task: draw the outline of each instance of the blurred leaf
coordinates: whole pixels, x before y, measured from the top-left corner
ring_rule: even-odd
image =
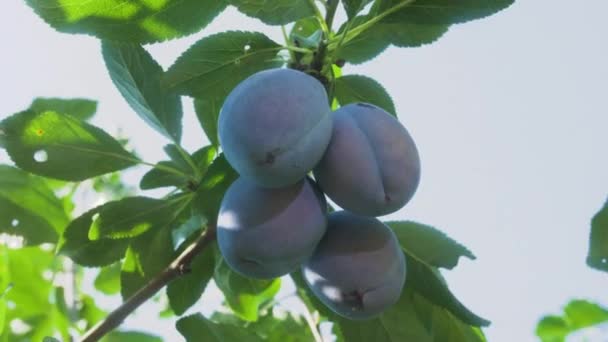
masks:
[[[264,316],[260,317],[258,321],[248,324],[246,328],[250,331],[253,331],[265,341],[272,342],[307,342],[315,340],[307,323],[302,317],[296,316],[291,312],[287,311],[279,315],[271,313]],[[276,309],[272,311],[277,311]]]
[[[107,313],[99,308],[92,297],[87,295],[82,295],[80,300],[81,302],[81,306],[78,313],[80,318],[84,319],[87,323],[86,324],[85,330],[87,330],[94,326],[95,324],[103,319],[107,316]]]
[[[113,331],[106,335],[100,342],[163,342],[163,339],[157,336],[142,332],[130,331]]]
[[[591,224],[590,245],[587,257],[587,264],[591,267],[603,271],[608,272],[608,200],[604,205],[604,206],[593,218]]]
[[[123,182],[120,172],[114,172],[97,177],[93,179],[93,189],[103,197],[107,198],[110,200],[117,200],[126,197],[132,196],[136,193],[134,187]]]
[[[118,262],[102,268],[98,274],[94,281],[94,285],[96,289],[103,293],[108,295],[112,295],[120,292],[120,280],[121,264]]]
[[[209,140],[214,146],[219,147],[218,124],[219,115],[223,101],[223,98],[221,101],[215,98],[208,99],[194,99],[194,106],[196,115],[201,126]]]
[[[216,220],[221,202],[228,187],[238,178],[238,174],[232,168],[221,153],[209,167],[200,184],[197,190],[193,203],[194,210],[212,222]]]
[[[46,336],[53,336],[58,332],[63,340],[68,336],[69,320],[59,306],[61,291],[56,291],[52,283],[52,278],[48,278],[47,272],[53,272],[58,266],[52,251],[45,251],[37,247],[29,247],[17,249],[10,249],[0,243],[0,255],[4,255],[8,260],[0,274],[0,284],[9,281],[12,285],[9,291],[4,294],[3,299],[14,304],[6,307],[7,321],[17,318],[32,327],[30,331],[11,337],[11,341],[41,341]],[[8,326],[4,326],[5,332],[12,330]]]
[[[215,261],[213,248],[206,248],[194,258],[190,266],[190,272],[169,283],[167,290],[167,295],[169,299],[170,306],[174,313],[179,316],[183,315],[187,309],[197,302],[204,291],[209,281],[213,277]]]
[[[343,5],[347,14],[348,18],[351,19],[357,14],[368,4],[374,0],[343,0]]]
[[[161,88],[161,79],[163,75],[163,69],[144,48],[139,45],[102,41],[102,54],[111,79],[115,85],[134,111],[149,125],[168,138],[177,142],[181,140],[182,126],[182,109],[181,100],[178,95],[169,93]]]
[[[135,237],[144,233],[155,226],[165,226],[174,220],[176,216],[176,209],[183,205],[184,199],[170,201],[144,197],[130,197],[120,200],[107,203],[100,207],[88,233],[89,240],[97,240],[103,238],[107,238],[118,239]]]
[[[23,171],[7,165],[0,165],[0,233],[4,232],[21,236],[24,238],[25,245],[34,245],[46,242],[55,243],[69,221],[62,202],[58,199],[49,187],[44,179],[34,176]]]
[[[3,331],[8,322],[6,318],[7,318],[7,308],[8,306],[6,296],[7,292],[11,290],[12,286],[9,270],[9,264],[8,251],[6,247],[0,245],[0,336],[3,336]]]
[[[70,33],[82,33],[92,35],[102,39],[140,43],[156,42],[179,37],[199,31],[212,21],[214,17],[225,9],[226,3],[222,0],[149,0],[138,2],[123,0],[99,0],[95,1],[77,0],[68,1],[54,0],[26,0],[29,6],[52,27],[61,32]]]
[[[89,239],[89,230],[93,222],[93,217],[105,206],[99,206],[85,213],[72,221],[66,229],[59,244],[59,252],[68,256],[77,263],[84,266],[90,266],[95,267],[109,265],[121,259],[124,255],[129,243],[129,239],[118,239],[102,238],[94,241]]]
[[[181,188],[188,182],[188,179],[182,176],[167,171],[163,169],[164,167],[177,168],[174,162],[170,161],[162,161],[157,164],[162,167],[158,168],[153,168],[144,175],[141,180],[139,185],[142,190],[146,190],[164,187],[168,187],[173,186]]]
[[[236,315],[242,319],[249,321],[255,321],[258,319],[260,306],[272,299],[280,289],[281,283],[280,278],[269,280],[262,280],[245,277],[231,270],[224,260],[218,252],[216,258],[216,262],[214,274],[214,279],[219,289],[224,293],[227,303]]]
[[[435,228],[430,226],[410,221],[393,221],[389,222],[385,222],[393,231],[396,235],[402,247],[408,254],[412,254],[418,259],[431,266],[453,269],[458,263],[459,257],[466,257],[474,261],[475,257],[471,251],[464,246],[450,238],[446,234]]]
[[[276,57],[282,47],[261,33],[253,32],[227,31],[206,37],[198,41],[179,57],[166,73],[164,81],[165,86],[180,93],[208,101],[216,101],[213,106],[220,106],[227,94],[242,81],[249,76],[259,71],[281,66],[284,62]]]
[[[537,336],[544,342],[560,342],[565,341],[566,336],[575,331],[608,322],[608,308],[601,307],[598,304],[583,300],[573,300],[565,306],[563,316],[550,315],[542,318],[538,324],[536,330]]]
[[[32,173],[53,178],[70,181],[79,181],[132,166],[138,162],[136,157],[124,150],[120,144],[109,135],[102,130],[70,116],[48,111],[43,113],[37,113],[33,111],[26,111],[11,116],[0,122],[0,145],[6,148],[9,155],[18,167]]]
[[[308,0],[276,0],[272,1],[268,0],[228,0],[231,4],[235,6],[243,13],[251,17],[257,18],[269,25],[280,25],[287,24],[301,18],[314,15],[315,14]]]
[[[253,342],[262,341],[258,336],[250,332],[246,329],[232,325],[212,322],[200,314],[190,315],[177,321],[176,326],[177,329],[186,340],[188,342],[197,342],[201,341],[210,342],[241,341]]]
[[[47,98],[36,98],[31,104],[29,109],[36,112],[41,113],[48,111],[67,114],[72,116],[81,120],[87,120],[93,117],[97,109],[97,101],[86,99],[74,98],[76,99]]]
[[[381,84],[373,79],[366,76],[356,75],[348,75],[335,79],[335,96],[342,107],[348,104],[361,102],[373,104],[383,109],[392,115],[397,116],[394,104],[390,96]]]

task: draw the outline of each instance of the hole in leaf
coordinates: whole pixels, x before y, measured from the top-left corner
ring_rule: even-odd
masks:
[[[8,301],[7,304],[7,308],[11,310],[16,308],[16,303],[13,301]]]
[[[297,29],[298,31],[302,31],[303,30],[303,26],[299,26]]]
[[[608,258],[603,258],[602,260],[601,258],[601,263],[606,264],[608,263]]]
[[[248,44],[244,46],[244,51],[247,52],[251,49],[251,45]]]
[[[36,162],[42,163],[47,161],[48,159],[48,155],[46,151],[44,150],[39,150],[34,153],[33,157]]]
[[[19,220],[15,218],[15,220],[14,218],[11,222],[11,226],[13,227],[17,227],[18,226],[20,222]]]

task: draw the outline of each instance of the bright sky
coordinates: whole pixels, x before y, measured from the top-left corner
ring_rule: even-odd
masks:
[[[446,275],[453,291],[472,310],[494,322],[486,331],[490,341],[534,341],[534,326],[543,314],[558,312],[570,298],[586,298],[608,305],[608,275],[591,270],[585,264],[590,218],[597,212],[608,196],[608,133],[608,47],[606,43],[608,3],[604,0],[587,0],[583,3],[563,0],[522,1],[493,17],[454,27],[438,43],[417,49],[390,49],[378,59],[358,67],[347,66],[343,72],[364,74],[379,80],[393,96],[400,119],[416,140],[422,160],[422,182],[412,203],[389,218],[417,221],[436,226],[471,249],[479,259],[473,262],[464,262]],[[161,147],[167,142],[148,127],[133,113],[112,84],[102,61],[98,42],[94,38],[56,33],[40,20],[21,0],[7,0],[0,12],[0,40],[4,43],[0,59],[2,70],[0,119],[26,108],[34,97],[86,97],[99,100],[99,111],[94,123],[116,135],[119,126],[145,160],[154,161],[164,158]],[[230,10],[196,36],[148,47],[150,51],[166,68],[193,42],[205,35],[230,29],[263,31],[276,40],[281,41],[279,28],[267,28]],[[172,341],[176,339],[172,321],[154,322],[155,310],[145,312],[127,322],[129,326],[155,330]],[[187,100],[184,144],[190,151],[207,144]],[[115,299],[103,303],[109,309],[117,303]],[[0,162],[8,160],[0,151]],[[140,171],[128,173],[134,178]]]

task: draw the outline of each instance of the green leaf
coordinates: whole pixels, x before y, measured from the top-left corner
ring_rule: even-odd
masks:
[[[339,47],[330,48],[330,50],[337,49],[336,56],[353,64],[360,64],[372,59],[384,51],[388,46],[393,45],[400,47],[418,47],[435,41],[448,31],[448,26],[439,24],[429,24],[405,23],[400,21],[392,22],[383,20],[364,31],[352,39],[345,40],[343,44]],[[371,19],[372,15],[354,17],[351,31],[355,30],[357,26],[363,24]],[[346,25],[343,25],[339,32],[344,32]]]
[[[190,156],[180,146],[173,144],[168,144],[163,147],[163,149],[173,162],[176,168],[182,171],[187,174],[192,174],[193,176],[195,170],[197,170]]]
[[[315,14],[308,0],[227,0],[233,5],[237,7],[239,11],[249,16],[259,19],[265,23],[271,25],[284,25],[304,17],[310,16]]]
[[[486,17],[496,13],[508,7],[515,2],[512,0],[460,0],[456,2],[451,0],[379,0],[373,7],[370,13],[374,14],[378,14],[384,11],[399,7],[399,9],[388,16],[383,20],[387,22],[414,23],[428,25],[448,25],[465,22]]]
[[[245,277],[231,270],[224,260],[218,252],[216,256],[216,264],[214,274],[214,279],[219,289],[224,293],[227,303],[236,315],[240,318],[247,321],[255,321],[258,319],[260,306],[272,299],[280,289],[281,282],[279,278],[271,280],[262,280]]]
[[[382,85],[373,79],[366,76],[356,75],[348,75],[335,79],[335,95],[341,106],[342,106],[352,103],[363,102],[373,104],[385,110],[396,117],[396,112],[394,104],[390,96]]]
[[[111,265],[105,267],[101,269],[94,281],[94,285],[96,289],[105,294],[110,295],[116,294],[120,292],[120,280],[121,264],[117,262]]]
[[[67,225],[69,221],[62,203],[48,186],[46,180],[32,175],[10,166],[0,164],[0,232],[22,236],[26,245],[34,245],[46,242],[55,243]]]
[[[224,10],[227,4],[222,0],[151,0],[141,1],[117,0],[99,0],[95,1],[77,0],[68,1],[54,0],[25,0],[38,15],[59,32],[88,34],[104,39],[137,43],[145,43],[156,42],[179,37],[197,32],[208,24],[220,13]]]
[[[608,202],[607,200],[603,207],[593,218],[591,224],[591,230],[589,246],[589,251],[587,257],[587,264],[591,267],[603,271],[608,272]]]
[[[94,241],[89,239],[89,230],[93,222],[93,218],[104,206],[99,206],[85,213],[72,221],[66,229],[59,244],[59,252],[68,256],[77,263],[84,266],[97,267],[111,264],[121,259],[124,255],[129,243],[129,239],[119,239],[101,238]]]
[[[303,18],[294,23],[289,35],[289,40],[295,43],[298,39],[298,46],[302,46],[306,47],[308,45],[313,46],[317,46],[320,41],[318,33],[322,31],[319,21],[314,15],[309,17]],[[304,42],[300,41],[304,38]]]
[[[343,5],[347,14],[348,18],[351,19],[356,15],[368,4],[374,0],[342,0]]]
[[[431,266],[453,269],[458,263],[459,257],[466,257],[474,261],[475,257],[471,251],[464,246],[452,239],[436,228],[418,223],[409,221],[393,221],[391,222],[385,222],[393,231],[396,235],[402,247],[409,254],[413,255],[418,259]]]
[[[230,185],[238,178],[238,174],[232,168],[223,155],[224,154],[220,154],[209,167],[198,187],[193,203],[194,210],[210,221],[215,221],[217,217],[224,194]]]
[[[0,123],[0,146],[5,147],[9,155],[18,167],[32,173],[53,178],[70,181],[79,181],[111,172],[121,170],[134,165],[138,162],[137,158],[123,149],[121,145],[109,135],[100,129],[70,116],[48,111],[43,113],[37,113],[33,111],[25,111],[7,118]]]
[[[88,233],[89,239],[94,240],[105,238],[119,239],[136,237],[157,226],[165,226],[174,220],[176,216],[176,210],[182,205],[180,200],[163,200],[144,197],[129,197],[118,201],[109,202],[101,207],[98,211]]]
[[[412,303],[418,316],[418,320],[422,323],[433,336],[433,341],[475,342],[486,342],[485,337],[480,329],[466,324],[459,320],[448,311],[440,307],[434,305],[429,301],[423,297],[413,293],[411,299]]]
[[[538,324],[536,330],[537,336],[544,342],[561,342],[565,340],[566,336],[575,331],[608,322],[608,308],[601,307],[598,304],[583,300],[573,300],[568,303],[564,309],[563,316],[550,315],[542,318]]]
[[[228,31],[203,38],[192,46],[178,58],[174,65],[169,68],[165,75],[164,83],[167,88],[175,90],[181,94],[208,100],[218,100],[217,105],[223,102],[224,97],[237,85],[247,77],[259,71],[281,66],[284,62],[276,56],[282,47],[261,33],[253,32]]]
[[[196,303],[204,291],[209,281],[213,277],[215,261],[213,248],[206,248],[194,258],[190,266],[190,272],[170,283],[167,288],[167,294],[170,306],[177,316],[181,316],[189,308]]]
[[[192,158],[194,162],[199,169],[200,173],[204,175],[210,166],[213,162],[217,154],[217,146],[210,145],[199,149],[192,154]]]
[[[36,98],[31,104],[29,109],[36,112],[41,113],[48,111],[51,111],[59,113],[65,113],[81,120],[87,120],[93,117],[97,109],[97,101],[86,99],[74,98],[76,99],[46,98]]]
[[[146,190],[164,187],[168,187],[173,186],[181,188],[188,182],[188,178],[181,176],[171,172],[166,171],[164,168],[176,168],[178,167],[174,162],[170,161],[162,161],[157,164],[160,168],[153,168],[144,175],[141,180],[139,185],[142,190]]]
[[[157,336],[142,332],[130,331],[113,331],[106,335],[100,342],[163,342],[162,338]]]
[[[180,141],[182,131],[181,122],[183,115],[181,101],[178,95],[167,92],[161,88],[161,79],[163,75],[163,69],[144,48],[135,44],[131,44],[102,41],[102,54],[111,79],[115,85],[134,111],[149,125],[168,138],[175,141]]]
[[[339,317],[336,321],[345,340],[349,342],[380,341],[387,341],[392,342],[405,341],[428,342],[441,341],[460,342],[455,340],[442,340],[433,338],[433,330],[428,330],[420,320],[413,304],[413,299],[415,294],[410,291],[405,290],[397,303],[377,318],[360,321],[355,321]]]
[[[415,258],[414,256],[406,253],[407,273],[406,286],[439,307],[444,308],[466,324],[478,327],[481,326],[488,326],[490,322],[472,312],[459,301],[450,291],[445,281],[437,269],[429,266]]]
[[[172,200],[175,205],[171,210],[172,214],[167,219],[156,221],[153,225],[147,232],[132,239],[126,254],[121,273],[121,292],[123,299],[127,299],[155,276],[159,274],[173,259],[174,255],[174,249],[172,239],[172,230],[181,224],[180,219],[182,212],[188,207],[191,197],[187,196]]]
[[[176,326],[177,330],[183,335],[187,342],[197,342],[201,341],[210,342],[241,341],[254,342],[263,341],[257,335],[250,333],[247,329],[232,325],[227,324],[215,323],[207,319],[200,314],[190,315],[177,321]]]
[[[201,126],[208,138],[211,144],[219,148],[218,123],[219,115],[223,101],[216,98],[211,98],[209,99],[194,99],[194,106],[196,115]]]

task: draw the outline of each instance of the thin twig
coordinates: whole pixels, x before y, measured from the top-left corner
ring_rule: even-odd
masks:
[[[205,232],[193,243],[186,248],[172,263],[129,298],[119,307],[109,314],[104,320],[100,322],[92,328],[82,337],[81,342],[92,342],[97,341],[103,337],[103,336],[119,326],[128,316],[142,304],[152,297],[160,290],[173,280],[189,272],[189,267],[192,261],[209,243],[215,239],[215,225],[209,225]]]

